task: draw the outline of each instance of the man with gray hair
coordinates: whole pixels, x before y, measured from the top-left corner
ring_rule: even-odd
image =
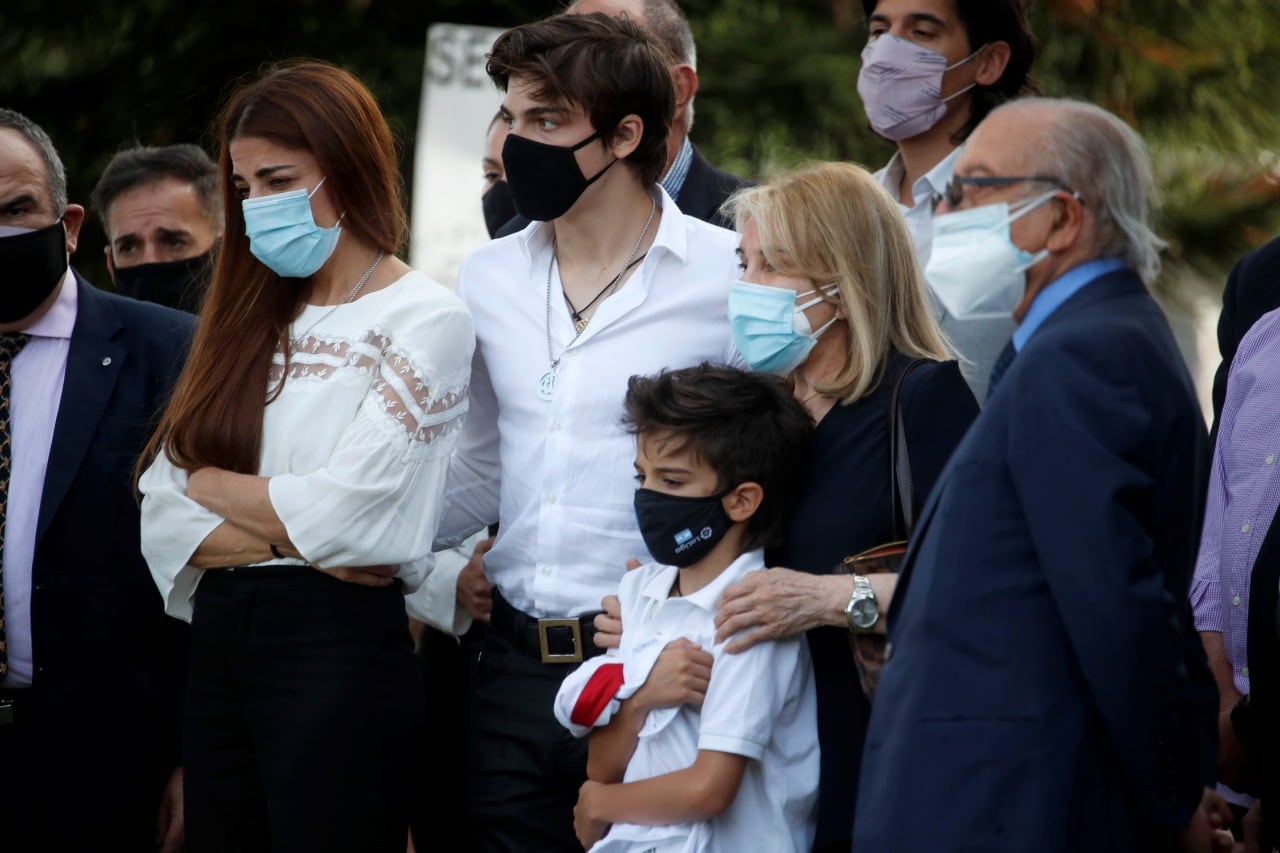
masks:
[[[733,174],[717,169],[707,161],[689,139],[694,120],[694,100],[699,86],[695,41],[686,16],[674,0],[575,0],[566,7],[565,14],[584,14],[601,13],[616,17],[628,17],[658,41],[672,58],[671,70],[676,92],[676,101],[667,148],[667,164],[660,183],[683,213],[731,230],[734,224],[720,213],[720,208],[729,195],[749,182]],[[518,215],[496,232],[495,236],[504,236],[520,231],[529,224],[528,218]]]
[[[104,249],[108,267],[118,291],[127,296],[196,313],[209,275],[212,247],[223,231],[221,196],[216,167],[203,149],[191,143],[156,147],[137,146],[115,153],[91,194],[91,201],[100,218],[109,242]]]
[[[20,113],[0,108],[0,411],[0,836],[4,850],[180,850],[183,838],[180,738],[188,641],[186,625],[166,616],[139,547],[139,513],[132,477],[135,461],[182,365],[195,321],[186,314],[97,290],[68,265],[86,212],[68,199],[64,166],[46,132]]]
[[[1196,396],[1166,320],[1145,287],[1156,274],[1161,243],[1149,227],[1154,182],[1140,136],[1109,112],[1081,102],[1029,98],[996,109],[975,131],[958,161],[943,217],[961,217],[991,274],[1022,267],[1027,287],[1013,314],[1019,327],[992,374],[989,401],[940,478],[920,518],[888,614],[888,657],[876,697],[863,760],[854,850],[1207,850],[1215,829],[1230,819],[1226,804],[1212,790],[1217,697],[1189,611],[1188,589],[1196,554],[1207,438]]]

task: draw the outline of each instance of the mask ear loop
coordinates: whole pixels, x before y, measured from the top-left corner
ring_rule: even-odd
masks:
[[[307,197],[309,201],[325,182],[328,176],[324,176],[314,189],[309,193]],[[345,217],[345,210],[341,214],[333,227],[337,228]]]
[[[1005,228],[1021,217],[1031,212],[1056,196],[1061,190],[1056,189],[1030,200],[1007,218],[1001,227]],[[1047,247],[1033,254],[1026,262],[1015,267],[1012,271],[1016,274],[1021,274],[1048,256],[1050,253]]]

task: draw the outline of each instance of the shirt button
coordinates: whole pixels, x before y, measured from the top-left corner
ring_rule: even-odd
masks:
[[[541,574],[545,576],[549,576],[552,570],[550,566],[543,566],[541,570]]]
[[[1239,606],[1241,603],[1241,599],[1239,595],[1235,595],[1232,599],[1232,604],[1235,606]]]
[[[552,426],[553,431],[559,431],[562,429],[562,425],[561,421],[557,419],[557,420],[553,421]]]
[[[1242,527],[1242,532],[1248,534],[1251,530],[1251,524],[1246,522]]]
[[[1241,671],[1242,676],[1249,677],[1249,666],[1244,666]]]
[[[546,500],[548,504],[555,504],[557,501],[557,496],[553,493],[547,496]]]
[[[1274,454],[1269,454],[1265,459],[1265,465],[1273,465],[1276,458]]]

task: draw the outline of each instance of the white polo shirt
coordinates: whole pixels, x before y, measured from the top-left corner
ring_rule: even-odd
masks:
[[[623,780],[632,783],[691,767],[700,749],[728,753],[750,758],[734,803],[718,817],[702,823],[667,826],[614,825],[591,853],[637,853],[648,849],[737,853],[743,851],[808,852],[814,836],[819,767],[815,695],[809,653],[803,635],[761,643],[743,652],[729,655],[715,639],[715,604],[724,589],[751,571],[765,569],[762,550],[744,553],[707,586],[687,597],[669,597],[678,569],[653,562],[625,575],[619,593],[625,630],[618,652],[588,661],[565,680],[554,703],[558,719],[577,734],[586,730],[569,723],[581,703],[600,705],[588,692],[608,678],[605,669],[622,665],[626,677],[617,693],[628,697],[643,684],[659,652],[670,642],[683,636],[714,655],[710,684],[700,711],[687,706],[654,710],[648,714]]]

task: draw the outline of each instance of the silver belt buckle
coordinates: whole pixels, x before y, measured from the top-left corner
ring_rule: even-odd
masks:
[[[542,663],[578,663],[583,660],[582,649],[581,628],[579,619],[538,619],[538,632]],[[571,629],[575,652],[568,654],[553,654],[549,650],[547,629],[565,627]]]
[[[0,726],[13,725],[16,721],[14,711],[14,702],[11,700],[6,700],[0,699]]]

